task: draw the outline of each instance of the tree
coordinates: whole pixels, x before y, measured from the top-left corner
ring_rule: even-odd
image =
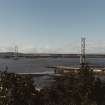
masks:
[[[37,94],[37,90],[36,92],[35,87],[31,76],[27,75],[28,76],[22,75],[21,76],[13,73],[1,72],[0,75],[0,105],[8,105],[6,104],[11,105],[34,105],[35,103],[35,99]]]

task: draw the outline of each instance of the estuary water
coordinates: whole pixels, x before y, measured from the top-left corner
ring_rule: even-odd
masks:
[[[7,69],[8,72],[19,73],[54,73],[54,69],[50,68],[47,68],[47,66],[52,66],[61,65],[66,66],[75,65],[79,65],[80,61],[80,59],[78,58],[40,58],[30,59],[24,58],[20,58],[17,60],[11,59],[13,58],[7,59],[1,59],[0,57],[0,71],[5,71]],[[34,77],[35,84],[37,88],[42,88],[46,86],[49,86],[53,80],[53,77],[46,75],[42,76],[38,76]],[[93,65],[103,65],[101,66],[105,65],[105,58],[88,58],[87,61],[88,62]]]
[[[7,65],[8,69],[8,72],[21,73],[38,73],[47,72],[51,72],[54,70],[50,68],[47,68],[47,66],[51,66],[62,65],[64,66],[77,65],[79,64],[80,60],[79,58],[40,58],[30,59],[24,58],[20,58],[17,60],[11,59],[13,58],[7,59],[1,59],[0,57],[0,70],[3,71],[7,68],[5,68]],[[88,62],[91,64],[96,65],[105,65],[105,58],[88,58],[87,61]]]

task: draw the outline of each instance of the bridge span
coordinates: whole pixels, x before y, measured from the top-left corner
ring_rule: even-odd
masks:
[[[56,74],[60,74],[71,73],[78,73],[81,67],[81,65],[73,66],[64,66],[58,65],[60,66],[48,66],[48,68],[53,68],[54,70],[55,75]],[[92,69],[94,73],[98,73],[105,74],[105,66],[99,66],[89,65],[90,69]]]

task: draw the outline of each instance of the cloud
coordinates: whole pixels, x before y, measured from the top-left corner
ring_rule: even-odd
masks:
[[[58,47],[53,47],[48,45],[41,47],[36,47],[38,48],[33,47],[27,48],[23,50],[23,52],[34,53],[78,53],[80,51],[80,47],[77,43],[77,45],[73,44],[75,45],[71,44],[65,44],[65,45]]]
[[[21,44],[21,43],[17,45],[18,47],[19,52],[28,53],[80,53],[81,51],[81,44],[79,43],[74,42],[72,43],[67,43],[58,47],[54,46],[53,47],[49,45],[38,46],[36,47],[32,45],[34,44],[30,43],[25,43]],[[103,53],[104,55],[105,51],[105,41],[89,41],[91,42],[86,42],[86,53]],[[0,46],[0,52],[14,52],[15,50],[15,44],[14,46],[10,47],[12,46]]]

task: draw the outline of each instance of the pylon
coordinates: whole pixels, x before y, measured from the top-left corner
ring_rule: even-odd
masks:
[[[86,63],[86,59],[85,48],[85,40],[86,40],[83,36],[81,39],[81,51],[80,60],[80,64],[82,64],[82,65]]]

